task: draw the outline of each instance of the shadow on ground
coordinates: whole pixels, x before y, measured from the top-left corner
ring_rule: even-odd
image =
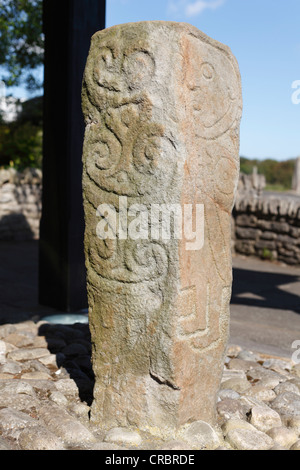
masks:
[[[290,274],[259,271],[247,269],[233,268],[233,283],[231,304],[272,309],[285,310],[289,310],[300,314],[300,296],[295,293],[295,285],[300,282],[300,276],[296,274]],[[300,292],[298,287],[299,294]]]
[[[91,361],[91,341],[89,328],[88,324],[83,324],[77,323],[73,325],[65,325],[44,323],[39,327],[39,335],[45,337],[50,353],[55,354],[57,365],[60,369],[59,373],[66,378],[70,378],[74,380],[78,388],[80,399],[85,402],[90,406],[93,399],[94,377]]]

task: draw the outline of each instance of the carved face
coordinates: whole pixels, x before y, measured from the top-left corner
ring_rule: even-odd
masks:
[[[186,81],[191,93],[191,104],[193,112],[195,133],[199,137],[207,139],[213,139],[220,136],[230,128],[236,120],[239,109],[239,101],[236,92],[239,88],[237,75],[231,62],[224,51],[220,51],[216,59],[216,55],[215,48],[209,44],[200,43],[196,39],[190,38],[186,44],[188,61],[186,69]],[[199,57],[203,60],[199,64]]]

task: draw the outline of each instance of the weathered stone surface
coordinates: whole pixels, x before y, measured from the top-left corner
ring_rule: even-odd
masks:
[[[42,406],[39,411],[39,415],[45,423],[48,429],[54,434],[62,439],[70,445],[84,445],[88,443],[92,443],[96,441],[96,439],[92,433],[83,425],[62,408],[53,403],[54,404],[49,404]]]
[[[268,431],[268,435],[274,440],[275,444],[279,445],[288,449],[294,444],[295,444],[298,439],[298,434],[292,429],[288,429],[283,426],[279,426],[281,427],[275,427],[271,429]]]
[[[300,416],[300,396],[297,394],[290,392],[284,392],[279,395],[275,398],[271,404],[271,407],[279,413],[283,415],[285,415]]]
[[[240,398],[240,394],[237,392],[233,390],[229,389],[221,389],[219,392],[218,397],[222,400],[228,399],[232,399],[234,400]]]
[[[233,429],[228,432],[226,437],[226,441],[235,449],[240,450],[268,450],[272,448],[274,442],[269,436],[262,432],[257,430],[243,429]]]
[[[227,380],[221,384],[221,389],[229,389],[233,390],[238,393],[243,393],[250,389],[251,385],[246,379],[232,378],[228,380]]]
[[[232,279],[230,244],[231,233],[230,218],[239,173],[239,123],[241,115],[241,86],[237,64],[228,48],[209,38],[192,26],[180,23],[156,22],[143,22],[116,26],[94,34],[86,68],[83,89],[83,107],[86,123],[86,130],[83,157],[83,179],[86,228],[85,239],[90,324],[93,344],[93,362],[96,381],[91,416],[92,421],[108,428],[133,426],[159,434],[173,436],[177,429],[189,422],[201,420],[211,423],[215,421],[215,402],[222,374],[223,362],[228,336],[229,307]],[[147,223],[142,226],[144,239],[136,239],[130,235],[136,221],[132,212],[127,212],[128,232],[124,228],[124,199],[134,213],[134,204],[142,204],[144,212],[154,208],[154,204],[172,204],[183,213],[184,205],[188,204],[196,210],[196,204],[204,206],[204,244],[191,242],[192,236],[176,237],[176,228],[171,230],[172,237],[154,236]],[[109,228],[109,238],[100,237],[98,224],[106,224],[105,214],[96,208],[104,206],[116,209],[122,230]]]
[[[0,451],[5,450],[14,450],[13,446],[8,441],[2,437],[0,435]]]
[[[300,450],[300,440],[296,440],[298,441],[294,443],[290,449],[291,450]]]
[[[22,430],[19,436],[18,442],[21,448],[20,449],[37,451],[42,450],[64,450],[64,448],[62,440],[52,433],[46,428],[40,425],[35,425],[35,426],[28,428]]]
[[[112,428],[106,435],[104,441],[107,442],[118,443],[130,445],[137,445],[141,444],[142,440],[140,435],[136,432],[126,428]]]
[[[28,415],[20,411],[10,408],[4,408],[0,410],[0,430],[3,435],[17,439],[21,431],[25,428],[29,428],[36,425],[35,420]]]
[[[255,430],[255,427],[251,424],[244,420],[240,419],[232,418],[233,419],[229,419],[222,427],[222,430],[225,437],[231,430],[238,429],[242,429]]]
[[[202,421],[198,421],[187,426],[182,434],[182,438],[187,441],[190,445],[194,446],[199,449],[213,450],[220,446],[221,443],[220,438],[216,432],[209,424]]]
[[[257,429],[263,432],[266,432],[275,427],[278,427],[282,425],[281,419],[279,414],[274,410],[270,408],[258,406],[254,406],[251,410],[251,414],[250,423],[254,425]]]
[[[50,352],[45,348],[31,348],[25,349],[17,349],[8,353],[7,357],[12,360],[17,361],[23,361],[27,360],[36,359],[50,355]]]
[[[219,416],[225,420],[228,420],[232,418],[242,419],[246,419],[246,414],[248,410],[248,407],[244,406],[243,405],[240,400],[234,399],[228,399],[228,398],[223,400],[217,404],[217,411]]]
[[[300,391],[298,387],[294,384],[288,381],[289,382],[283,382],[277,385],[274,390],[276,394],[276,395],[280,395],[282,393],[287,392],[291,392],[295,394],[300,395]]]
[[[269,402],[275,399],[276,397],[276,393],[272,390],[262,385],[254,385],[254,386],[247,390],[245,394],[247,396],[253,397],[257,399],[265,402]]]

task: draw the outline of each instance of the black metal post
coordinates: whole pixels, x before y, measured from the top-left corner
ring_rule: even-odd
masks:
[[[87,306],[85,268],[83,244],[84,226],[81,179],[82,171],[82,148],[84,132],[84,123],[81,108],[81,94],[82,78],[92,35],[97,31],[105,27],[105,0],[44,0],[45,66],[44,105],[43,192],[39,250],[39,304],[65,311],[77,311]]]

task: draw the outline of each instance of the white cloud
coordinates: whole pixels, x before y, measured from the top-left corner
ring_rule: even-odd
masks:
[[[215,10],[220,7],[224,4],[226,0],[197,0],[192,2],[188,0],[170,0],[168,7],[169,13],[173,14],[177,14],[183,11],[186,17],[191,17],[199,15],[206,10]]]

